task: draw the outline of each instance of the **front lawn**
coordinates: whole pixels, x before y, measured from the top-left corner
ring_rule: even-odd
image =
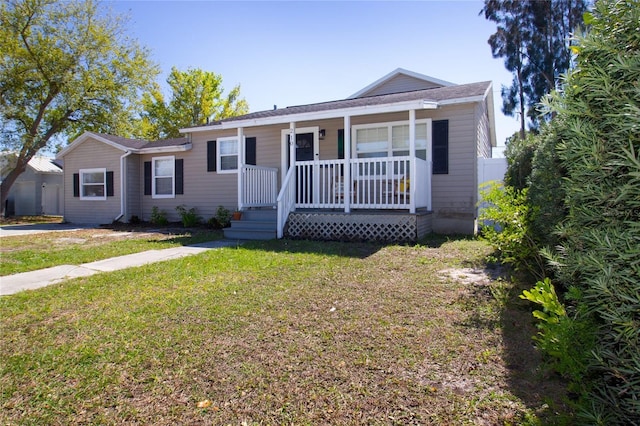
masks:
[[[37,290],[0,298],[0,423],[7,424],[337,424],[539,424],[562,410],[562,384],[544,374],[531,343],[531,314],[526,306],[506,302],[515,299],[510,284],[484,276],[484,259],[491,249],[482,242],[463,239],[438,241],[422,246],[379,246],[368,244],[322,243],[284,240],[252,243],[152,265],[88,277]]]
[[[67,264],[75,265],[138,252],[168,248],[214,240],[222,238],[222,232],[202,229],[186,230],[177,229],[173,230],[136,227],[125,228],[119,229],[100,228],[74,231],[52,232],[18,236],[2,237],[0,244],[0,276],[30,271]]]

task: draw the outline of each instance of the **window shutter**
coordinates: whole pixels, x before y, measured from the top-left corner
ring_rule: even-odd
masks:
[[[114,172],[112,171],[107,171],[106,174],[106,194],[109,198],[109,196],[114,196]]]
[[[338,152],[338,159],[343,159],[345,158],[344,145],[344,129],[339,129],[338,132],[337,146]]]
[[[257,165],[257,148],[256,137],[247,137],[245,140],[245,163],[249,165]]]
[[[216,157],[217,152],[216,151],[216,141],[214,140],[212,141],[208,141],[207,144],[207,171],[210,172],[216,171],[217,158]]]
[[[183,166],[184,160],[182,159],[175,159],[175,194],[184,194],[184,175],[183,177],[184,169],[184,164]]]
[[[432,148],[433,165],[432,174],[448,174],[448,120],[433,121],[432,140],[433,143]]]
[[[80,197],[80,188],[79,177],[79,173],[74,173],[73,176],[73,197]]]
[[[144,162],[144,195],[152,195],[152,165],[151,161],[148,161]]]

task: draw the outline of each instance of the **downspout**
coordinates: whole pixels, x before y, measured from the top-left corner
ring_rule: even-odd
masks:
[[[120,158],[120,166],[121,200],[121,207],[120,214],[114,219],[114,223],[115,222],[119,221],[125,214],[126,185],[125,172],[125,158],[133,153],[130,151],[126,151]]]

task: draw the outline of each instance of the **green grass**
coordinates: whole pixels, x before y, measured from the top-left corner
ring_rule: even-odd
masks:
[[[560,406],[546,407],[544,397],[560,396],[562,390],[556,381],[538,374],[539,360],[531,351],[531,313],[517,307],[509,311],[491,296],[492,281],[472,284],[450,278],[444,269],[482,266],[490,248],[479,241],[449,240],[412,247],[279,240],[217,250],[177,260],[78,279],[34,291],[0,298],[0,423],[5,424],[273,424],[505,424],[538,424]],[[525,365],[512,366],[516,359]]]
[[[222,238],[221,231],[210,231],[182,232],[175,234],[167,234],[156,232],[114,232],[108,229],[93,229],[80,231],[45,233],[22,236],[3,237],[0,243],[1,260],[0,265],[0,276],[41,269],[66,264],[75,265],[148,250],[169,248],[179,246],[214,240]]]

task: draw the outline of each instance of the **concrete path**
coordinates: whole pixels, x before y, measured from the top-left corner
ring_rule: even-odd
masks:
[[[75,224],[46,223],[44,224],[34,224],[12,225],[7,225],[0,227],[0,237],[11,236],[26,235],[49,232],[72,231],[86,229],[90,229],[99,227],[99,225],[81,224],[83,225]]]
[[[159,262],[197,254],[208,250],[226,247],[232,247],[240,245],[239,241],[225,240],[218,240],[209,242],[160,250],[152,250],[116,257],[79,265],[62,265],[40,270],[0,277],[0,296],[14,294],[20,291],[35,289],[54,284],[73,278],[93,275],[102,272],[107,272]]]

